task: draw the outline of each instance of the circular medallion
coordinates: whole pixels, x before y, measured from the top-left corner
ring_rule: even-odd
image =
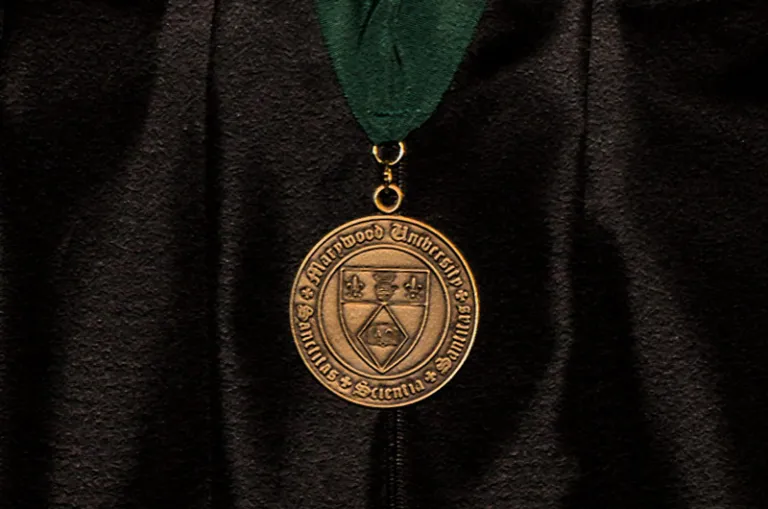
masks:
[[[478,298],[474,278],[463,256],[440,232],[421,222],[401,216],[370,216],[351,221],[334,230],[318,242],[302,263],[293,286],[290,305],[290,320],[295,343],[307,367],[325,387],[346,400],[365,406],[382,408],[409,405],[430,396],[448,382],[462,365],[472,346],[478,323]]]

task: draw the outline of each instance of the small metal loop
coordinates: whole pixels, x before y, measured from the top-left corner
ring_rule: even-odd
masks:
[[[391,214],[397,211],[400,207],[403,200],[404,194],[400,187],[395,184],[391,184],[389,185],[381,185],[377,187],[373,194],[373,200],[375,205],[379,211],[385,214]],[[381,193],[386,190],[393,190],[396,196],[395,204],[387,205],[381,200]]]
[[[388,185],[392,184],[393,180],[393,174],[392,169],[390,166],[386,166],[384,170],[383,176],[384,184]]]
[[[380,153],[380,149],[378,145],[373,145],[372,152],[374,157],[378,163],[384,165],[389,166],[393,166],[399,163],[403,158],[405,156],[406,150],[404,142],[400,141],[398,144],[399,151],[398,154],[394,160],[385,160],[381,158]]]

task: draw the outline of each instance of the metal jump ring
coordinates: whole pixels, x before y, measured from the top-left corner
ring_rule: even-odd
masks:
[[[399,151],[398,154],[394,160],[385,160],[380,157],[380,150],[378,145],[374,145],[372,151],[374,157],[378,163],[384,165],[389,166],[393,166],[399,163],[403,158],[405,156],[406,150],[404,142],[400,141],[398,144]]]
[[[377,187],[373,194],[373,200],[375,205],[379,211],[385,214],[391,214],[397,211],[400,207],[403,200],[404,194],[401,188],[395,184],[390,184],[388,185],[381,185]],[[396,198],[395,202],[391,205],[386,205],[381,198],[381,192],[390,189],[395,192]]]

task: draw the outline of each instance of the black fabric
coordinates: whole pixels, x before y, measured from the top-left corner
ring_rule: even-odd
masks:
[[[364,135],[347,108],[324,48],[311,1],[5,0],[3,8],[0,209],[0,508],[338,508],[395,509],[436,508],[768,508],[768,224],[768,3],[755,0],[491,0],[453,85],[434,117],[412,135],[405,178],[408,214],[441,228],[461,247],[476,273],[482,301],[481,327],[473,352],[457,377],[433,399],[399,411],[378,411],[351,406],[324,390],[303,366],[290,337],[286,305],[294,270],[308,249],[330,228],[372,211],[369,194],[378,179]]]

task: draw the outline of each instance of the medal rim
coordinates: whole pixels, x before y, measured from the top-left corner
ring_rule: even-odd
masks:
[[[456,375],[461,369],[472,351],[479,326],[481,309],[476,280],[469,264],[460,249],[440,231],[425,222],[408,216],[376,214],[357,218],[339,225],[313,244],[303,259],[296,272],[292,286],[289,301],[289,314],[291,334],[293,342],[302,361],[315,380],[329,392],[346,401],[362,407],[380,409],[388,409],[405,407],[425,400],[442,390]],[[332,388],[331,383],[319,375],[304,356],[294,328],[295,316],[295,298],[303,271],[315,252],[317,246],[321,245],[340,232],[361,222],[393,220],[402,220],[413,224],[437,236],[452,249],[464,268],[471,284],[471,288],[474,304],[474,318],[471,333],[464,355],[459,359],[455,367],[435,389],[403,402],[384,404],[370,403],[361,399],[355,399]]]

